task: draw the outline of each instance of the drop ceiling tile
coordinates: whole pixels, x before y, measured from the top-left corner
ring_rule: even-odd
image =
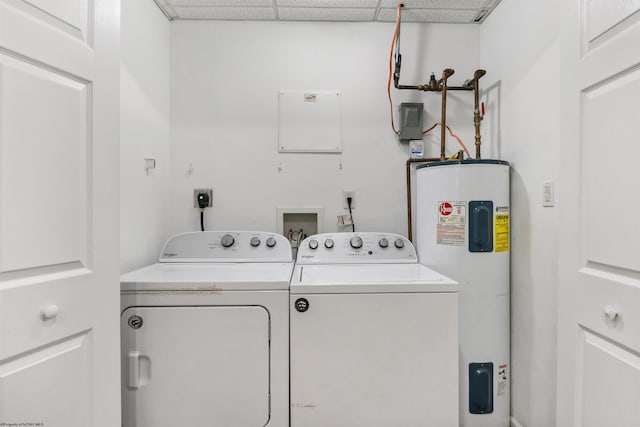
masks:
[[[432,9],[407,9],[402,11],[402,22],[418,22],[441,23],[473,23],[478,11],[472,10],[454,10]],[[395,22],[397,17],[397,13],[396,9],[381,9],[377,20],[385,22]]]
[[[278,13],[280,20],[305,21],[373,21],[375,9],[337,8],[302,8],[298,7],[294,8],[282,7],[278,7]]]
[[[193,19],[216,20],[275,20],[274,9],[271,7],[269,8],[261,7],[176,7],[174,9],[177,15],[176,19]]]
[[[485,7],[485,4],[493,0],[404,0],[400,1],[396,0],[382,0],[381,7],[384,8],[397,8],[398,3],[403,3],[406,9],[475,9],[479,9]]]
[[[275,0],[278,7],[301,7],[324,8],[376,8],[378,5],[378,0]]]
[[[266,7],[273,6],[273,0],[162,0],[169,5],[178,7],[183,6],[230,6],[245,7],[249,6]]]

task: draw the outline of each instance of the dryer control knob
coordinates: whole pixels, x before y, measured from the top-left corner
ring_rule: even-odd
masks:
[[[405,245],[403,240],[401,239],[396,239],[394,242],[394,246],[399,249],[402,249],[404,246]]]
[[[314,250],[318,248],[318,241],[314,239],[313,239],[309,241],[308,245],[310,249]]]
[[[231,235],[230,234],[226,234],[222,236],[221,241],[221,245],[226,248],[233,246],[235,242],[235,238]]]
[[[362,247],[363,246],[363,242],[362,238],[358,236],[355,236],[350,239],[350,246],[355,249],[358,249]]]
[[[387,238],[381,238],[379,241],[379,246],[382,248],[387,248],[389,244],[389,242]]]
[[[266,241],[266,245],[271,248],[272,246],[273,248],[276,244],[276,239],[273,237],[268,237]]]
[[[325,240],[324,245],[327,249],[330,249],[334,247],[334,243],[333,239],[329,239],[331,238]]]
[[[253,247],[257,247],[259,246],[261,242],[259,237],[252,237],[250,241],[250,245]]]

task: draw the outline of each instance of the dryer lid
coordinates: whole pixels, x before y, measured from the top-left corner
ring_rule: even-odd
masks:
[[[121,291],[167,290],[192,291],[212,291],[235,290],[240,291],[263,290],[288,290],[294,263],[158,263],[121,275]]]

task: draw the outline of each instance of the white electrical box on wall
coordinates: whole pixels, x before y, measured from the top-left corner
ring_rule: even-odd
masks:
[[[342,153],[342,138],[341,91],[316,91],[280,90],[278,105],[278,152],[323,153]]]

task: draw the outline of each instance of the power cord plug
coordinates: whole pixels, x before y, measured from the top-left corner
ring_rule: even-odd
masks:
[[[197,198],[198,204],[201,210],[209,206],[209,196],[207,193],[201,192],[202,193],[198,193]]]
[[[197,194],[197,200],[199,208],[201,209],[200,214],[200,219],[201,231],[205,231],[204,224],[204,209],[209,206],[209,200],[210,202],[209,196],[207,193],[203,192]]]
[[[355,224],[353,220],[352,209],[352,197],[348,197],[346,198],[349,212],[350,219],[352,224],[352,232],[355,232]]]

